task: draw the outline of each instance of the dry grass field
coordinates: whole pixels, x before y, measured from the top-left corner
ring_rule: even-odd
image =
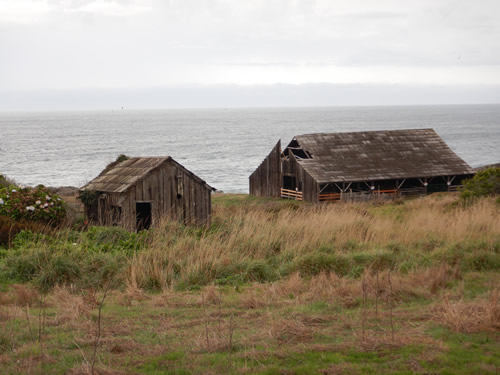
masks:
[[[45,236],[23,235],[0,257],[0,374],[293,374],[497,374],[500,370],[500,210],[493,199],[483,199],[465,207],[457,204],[455,195],[441,194],[410,201],[388,203],[312,205],[226,194],[215,196],[213,221],[209,228],[189,228],[169,221],[147,234],[125,234],[115,228],[93,229],[86,232],[62,231]]]

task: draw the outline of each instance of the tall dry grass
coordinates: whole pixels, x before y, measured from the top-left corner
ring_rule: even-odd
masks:
[[[492,199],[484,199],[471,206],[463,207],[454,205],[455,196],[437,196],[394,204],[335,204],[320,206],[305,205],[298,207],[275,202],[257,206],[215,206],[212,224],[209,228],[197,230],[186,228],[171,222],[165,222],[154,233],[150,247],[136,254],[130,262],[127,272],[127,282],[135,287],[152,286],[166,288],[179,283],[202,285],[217,279],[243,275],[250,281],[278,277],[319,262],[318,269],[312,269],[312,275],[325,270],[320,262],[327,261],[326,270],[330,267],[338,271],[339,267],[351,268],[358,263],[369,266],[378,259],[385,259],[386,265],[398,256],[400,263],[413,268],[426,264],[422,253],[431,254],[436,264],[446,261],[457,262],[457,258],[469,257],[477,251],[487,258],[478,261],[488,263],[486,267],[497,267],[500,242],[499,210]],[[306,257],[317,257],[312,260]]]
[[[469,333],[474,332],[489,331],[496,332],[500,331],[500,289],[491,289],[488,296],[482,296],[470,301],[465,301],[461,299],[455,302],[446,296],[444,300],[435,310],[435,314],[438,321],[444,325],[457,332]]]

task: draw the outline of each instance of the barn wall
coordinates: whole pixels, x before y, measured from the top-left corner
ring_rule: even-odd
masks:
[[[288,167],[290,172],[294,174],[296,178],[296,185],[302,187],[301,191],[303,192],[303,200],[310,202],[318,202],[318,194],[319,188],[318,184],[307,172],[299,162],[292,156],[288,160],[289,165]]]
[[[252,174],[249,178],[249,188],[250,194],[257,196],[280,197],[281,182],[281,141],[278,142],[267,157],[264,160],[261,164]]]
[[[295,166],[296,163],[291,162],[290,159],[282,159],[282,174],[285,175],[296,175]]]

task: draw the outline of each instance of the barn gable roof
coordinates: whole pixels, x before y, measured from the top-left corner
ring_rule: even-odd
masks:
[[[172,162],[189,174],[194,179],[201,183],[205,184],[210,190],[215,190],[203,180],[174,160],[169,156],[165,157],[133,157],[114,165],[112,164],[102,171],[100,175],[81,188],[81,190],[94,191],[113,193],[121,193],[125,191],[147,176],[150,172],[157,168],[166,162]]]
[[[296,142],[299,148],[305,151],[310,158],[305,158],[297,160],[318,183],[339,182],[355,182],[424,177],[462,175],[475,173],[474,169],[452,151],[433,129],[412,129],[408,130],[374,131],[338,133],[321,133],[300,135],[295,137],[288,147]]]

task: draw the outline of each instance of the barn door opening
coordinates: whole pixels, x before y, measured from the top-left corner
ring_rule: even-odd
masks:
[[[295,176],[285,176],[287,175],[283,176],[283,187],[284,189],[295,190],[297,186],[296,185],[296,180]]]
[[[136,224],[137,232],[150,228],[152,220],[151,207],[151,203],[149,202],[137,202],[136,205]]]

